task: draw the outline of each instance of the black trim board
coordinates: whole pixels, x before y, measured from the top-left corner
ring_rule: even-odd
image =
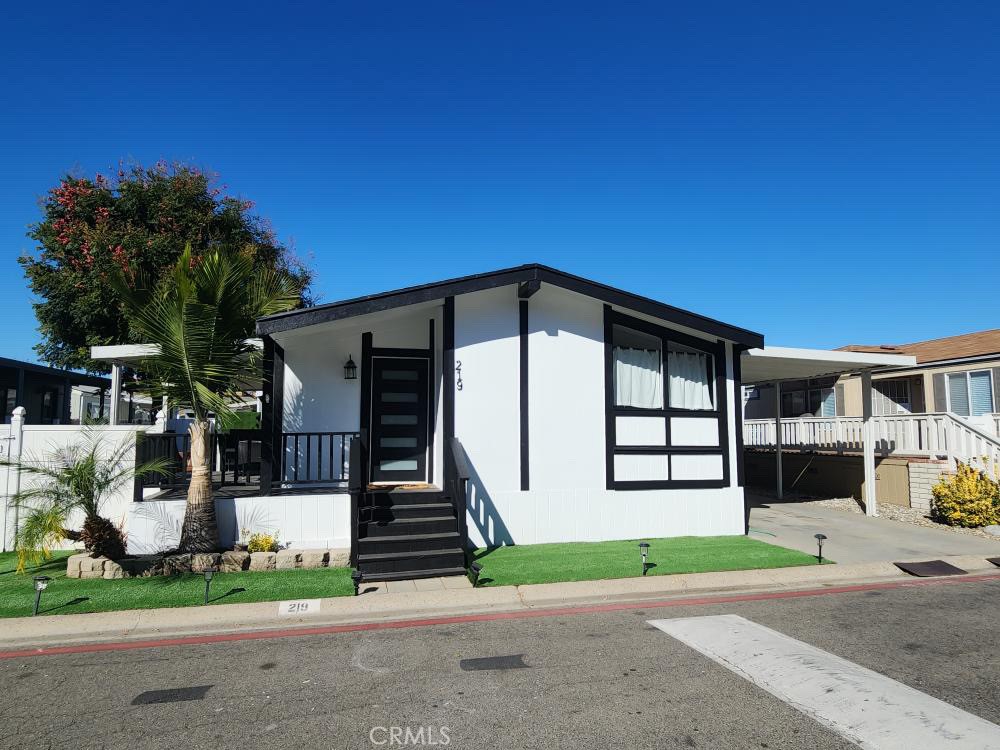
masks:
[[[434,484],[434,453],[436,425],[436,402],[435,397],[437,380],[436,376],[435,339],[435,321],[433,317],[429,320],[428,341],[429,362],[428,367],[429,386],[428,421],[428,441],[427,480],[430,484]]]
[[[444,299],[443,320],[443,359],[442,363],[443,375],[443,390],[442,399],[445,466],[449,465],[448,457],[451,453],[450,449],[451,441],[455,435],[455,314],[454,297],[448,297]]]
[[[530,490],[529,409],[529,304],[527,299],[520,299],[519,304],[519,416],[520,438],[520,486],[522,492]]]
[[[547,283],[597,299],[607,304],[621,307],[750,347],[763,347],[763,335],[651,299],[538,264],[522,266],[469,276],[306,308],[261,318],[257,323],[257,334],[264,335],[440,299],[515,284],[526,291],[538,284]]]
[[[366,442],[369,442],[371,422],[372,376],[372,366],[373,332],[366,332],[362,334],[361,379],[360,408],[359,422],[360,428]],[[369,480],[368,476],[361,478],[366,485]]]

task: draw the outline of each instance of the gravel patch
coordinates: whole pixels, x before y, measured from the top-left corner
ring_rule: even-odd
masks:
[[[968,528],[949,526],[933,520],[921,510],[882,502],[879,506],[879,516],[891,520],[930,528],[943,529],[956,533],[988,539],[1000,542],[1000,538],[982,529]],[[851,498],[835,498],[837,499],[804,500],[801,504],[806,505],[814,504],[847,512],[860,513],[864,512],[859,502]]]

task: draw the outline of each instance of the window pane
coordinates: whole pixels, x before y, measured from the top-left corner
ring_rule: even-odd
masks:
[[[806,412],[806,392],[800,390],[784,393],[782,395],[782,416],[789,418],[797,418],[804,415],[809,416]]]
[[[383,370],[382,375],[383,379],[388,380],[415,381],[418,379],[418,375],[417,371],[407,370]]]
[[[397,414],[399,415],[385,414],[380,417],[381,424],[386,425],[417,425],[417,415]]]
[[[385,471],[414,471],[418,469],[417,460],[405,459],[407,460],[384,460],[379,463],[380,470]]]
[[[669,397],[669,407],[697,410],[709,410],[714,408],[712,388],[712,365],[711,358],[708,354],[671,342],[668,349],[667,366]]]
[[[950,407],[950,411],[961,416],[969,416],[970,414],[966,373],[956,373],[948,375],[948,388]]]
[[[659,338],[619,326],[615,326],[613,332],[613,367],[615,398],[615,405],[637,408],[658,409],[663,407],[662,346]]]
[[[823,389],[822,405],[821,412],[822,417],[836,417],[836,396],[835,389],[830,388],[828,389]]]
[[[991,413],[993,409],[992,386],[991,379],[989,371],[969,372],[969,387],[971,395],[971,412],[972,416],[979,416]]]
[[[380,440],[380,447],[387,448],[398,448],[417,447],[417,437],[382,437]]]
[[[382,401],[389,403],[415,403],[417,400],[417,393],[382,392]]]

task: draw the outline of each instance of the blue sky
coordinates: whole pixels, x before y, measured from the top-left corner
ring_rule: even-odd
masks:
[[[528,262],[541,262],[762,332],[771,344],[828,347],[854,342],[904,342],[999,326],[1000,232],[1000,10],[996,4],[795,4],[539,3],[199,3],[49,4],[8,9],[0,36],[0,292],[7,324],[0,355],[29,359],[38,334],[17,256],[32,247],[24,229],[38,218],[37,199],[66,172],[110,171],[120,159],[185,161],[216,172],[229,192],[249,198],[317,272],[316,292],[326,301]]]

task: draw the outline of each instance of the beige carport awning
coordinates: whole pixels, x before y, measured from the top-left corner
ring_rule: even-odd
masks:
[[[873,438],[871,425],[872,409],[872,371],[916,366],[915,356],[779,347],[765,347],[745,351],[740,359],[742,383],[758,385],[773,382],[776,388],[775,413],[776,492],[779,499],[783,497],[781,390],[781,382],[855,373],[861,373],[864,427],[863,432],[863,458],[865,479],[866,513],[871,516],[877,515],[876,481]]]
[[[874,371],[912,366],[916,365],[916,358],[911,356],[768,346],[763,348],[746,350],[741,357],[742,383],[752,384],[823,377],[865,371]]]

